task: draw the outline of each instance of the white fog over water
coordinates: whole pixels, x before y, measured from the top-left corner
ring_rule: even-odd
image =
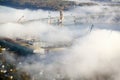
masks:
[[[38,54],[36,54],[32,56],[27,57],[22,64],[18,64],[17,67],[20,68],[24,69],[25,71],[30,72],[30,75],[36,80],[119,80],[120,78],[120,61],[119,63],[120,57],[120,11],[119,6],[104,6],[100,4],[96,6],[93,6],[77,7],[74,9],[67,11],[64,12],[64,16],[85,16],[84,20],[79,24],[74,24],[73,19],[73,17],[65,18],[66,23],[63,24],[62,27],[59,25],[51,25],[47,23],[37,20],[36,22],[36,19],[40,19],[45,18],[51,15],[51,17],[57,17],[59,16],[59,12],[55,11],[49,13],[49,11],[39,10],[19,9],[9,8],[11,7],[0,6],[0,37],[5,37],[13,39],[16,38],[20,38],[24,39],[29,38],[33,38],[47,42],[52,43],[50,44],[72,43],[72,45],[68,47],[66,47],[62,50],[57,52],[51,52],[43,57],[42,57]],[[21,22],[21,23],[16,22],[21,16],[25,16],[24,17]],[[87,16],[95,14],[96,16],[92,19]],[[24,23],[24,21],[30,21],[28,20],[32,20],[34,21]],[[91,31],[91,29],[92,24],[94,26]],[[33,62],[31,63],[33,64],[29,64],[29,61]],[[13,58],[14,60],[14,56],[9,58]]]

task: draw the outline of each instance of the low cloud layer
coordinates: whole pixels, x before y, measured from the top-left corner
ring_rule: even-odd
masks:
[[[36,79],[50,80],[57,79],[61,80],[64,79],[72,80],[70,79],[76,80],[80,79],[87,80],[118,80],[119,78],[120,70],[119,72],[120,63],[119,65],[120,51],[120,42],[119,44],[120,37],[120,33],[116,31],[113,31],[111,34],[111,31],[107,30],[95,30],[90,34],[78,39],[72,47],[65,50],[61,52],[60,53],[59,55],[55,53],[47,55],[48,57],[44,59],[46,60],[40,61],[39,62],[39,57],[37,62],[35,56],[32,56],[29,60],[29,57],[22,66],[20,66],[18,67],[24,69],[27,71]],[[33,59],[33,64],[30,64],[28,63],[31,58]],[[50,58],[50,55],[54,55],[53,54],[57,56],[51,56]],[[47,62],[48,62],[48,64],[44,63]],[[22,67],[23,65],[24,67],[24,68]]]
[[[120,38],[119,25],[117,25],[117,30],[113,29],[115,26],[115,24],[109,26],[106,24],[104,24],[104,26],[97,24],[95,24],[95,25],[91,32],[90,31],[90,27],[92,23],[87,25],[88,24],[70,25],[62,27],[57,25],[51,25],[44,23],[40,21],[35,21],[27,23],[17,23],[18,17],[25,15],[25,20],[29,20],[33,19],[42,18],[48,16],[48,11],[36,10],[38,11],[24,10],[20,10],[6,7],[0,6],[0,16],[1,18],[0,23],[1,21],[0,28],[0,37],[7,37],[13,39],[18,37],[19,38],[25,39],[34,38],[40,40],[41,40],[52,43],[69,42],[73,42],[72,46],[68,47],[65,49],[61,51],[57,52],[50,52],[49,54],[43,55],[36,54],[30,57],[25,58],[23,63],[22,64],[18,64],[17,67],[18,68],[22,69],[30,73],[31,77],[36,80],[41,80],[39,79],[46,80],[119,80],[120,78],[120,72],[119,68],[120,66],[119,62],[120,54]],[[81,14],[85,15],[86,16],[89,12],[90,14],[97,13],[103,13],[105,10],[100,6],[96,8],[94,6],[92,7],[79,7],[73,10],[65,12],[65,15],[68,15],[72,13],[72,15],[78,15],[78,12],[79,14],[81,9]],[[14,61],[14,58],[12,56],[8,57],[9,55],[5,57],[10,60]],[[52,12],[51,14],[52,16],[56,16],[60,13],[56,12]],[[117,12],[113,12],[113,13],[112,17],[116,16]],[[111,12],[112,11],[118,9],[118,6],[116,9],[112,8]],[[110,6],[107,10],[110,11]],[[108,14],[106,11],[104,14]],[[109,20],[108,17],[107,20]],[[13,16],[10,15],[15,15]]]

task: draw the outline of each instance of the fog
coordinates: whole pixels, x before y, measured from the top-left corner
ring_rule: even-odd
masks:
[[[64,15],[83,15],[87,16],[87,14],[97,14],[101,13],[106,15],[102,17],[102,19],[97,18],[99,19],[96,21],[100,24],[96,24],[95,25],[91,32],[90,31],[91,24],[94,24],[93,22],[85,24],[73,25],[67,25],[63,26],[57,25],[50,25],[41,21],[37,21],[34,19],[44,18],[48,17],[50,15],[54,17],[58,16],[60,12],[51,12],[42,10],[33,10],[25,9],[23,10],[10,8],[8,7],[0,6],[0,37],[5,37],[13,39],[15,38],[30,39],[32,38],[48,42],[53,44],[54,43],[59,43],[64,42],[64,43],[68,42],[72,42],[72,44],[70,47],[66,47],[64,50],[57,52],[50,52],[50,53],[43,56],[39,55],[41,54],[36,54],[32,56],[30,56],[24,59],[23,60],[22,64],[18,64],[16,68],[22,69],[25,71],[29,72],[33,80],[64,80],[119,80],[120,78],[120,72],[119,68],[120,66],[119,62],[120,56],[120,33],[119,22],[118,20],[114,21],[113,20],[116,16],[119,17],[118,15],[119,15],[118,7],[104,6],[98,5],[100,6],[84,7],[77,7],[74,9],[67,11],[64,12]],[[24,17],[21,22],[27,21],[30,20],[34,20],[34,21],[27,23],[19,23],[17,22],[21,16],[25,16]],[[14,56],[5,55],[7,59],[10,60],[14,61]],[[113,22],[115,23],[109,26],[108,25],[108,24]],[[117,23],[117,30],[115,29],[114,28]],[[105,16],[109,14],[111,16]],[[102,22],[105,22],[106,20],[107,24]],[[99,25],[101,24],[99,23],[103,23],[103,25]],[[29,63],[32,62],[31,64]]]

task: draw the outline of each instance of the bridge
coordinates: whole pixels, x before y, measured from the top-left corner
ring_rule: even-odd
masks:
[[[69,15],[63,16],[63,19],[61,24],[64,24],[62,25],[67,24],[74,24],[89,23],[99,23],[97,22],[102,23],[109,23],[109,21],[105,20],[111,17],[111,14],[95,14],[81,15],[71,15],[73,14]],[[44,22],[49,24],[58,25],[60,24],[59,19],[61,17],[50,17],[48,18],[41,18],[29,20],[23,21],[21,19],[20,23],[25,24],[23,23],[28,23],[36,21],[39,21]],[[113,21],[110,22],[112,23],[120,23],[120,17],[118,16],[116,16],[113,20]]]
[[[24,46],[20,46],[22,45],[16,43],[12,40],[7,38],[3,38],[5,39],[0,39],[0,46],[5,48],[9,50],[7,51],[11,51],[15,53],[20,56],[25,56],[32,55],[33,54],[33,50]]]

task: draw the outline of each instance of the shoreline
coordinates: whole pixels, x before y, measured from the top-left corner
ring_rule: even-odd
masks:
[[[63,10],[67,11],[67,10],[72,9],[74,7],[75,3],[74,2],[66,2],[66,5],[62,5],[59,3],[55,5],[50,5],[50,4],[44,3],[43,5],[40,5],[39,3],[38,4],[33,4],[32,2],[31,3],[28,3],[26,2],[26,3],[14,2],[15,1],[5,0],[5,1],[2,1],[0,0],[0,4],[1,6],[7,6],[7,7],[15,8],[15,9],[30,9],[30,10],[38,10],[38,9],[42,9],[42,10],[50,10],[50,11],[56,11],[62,9],[63,8]],[[58,4],[59,4],[59,5]],[[61,8],[62,7],[62,8]],[[64,7],[64,8],[63,7]]]
[[[53,10],[54,12],[54,9],[49,7],[37,7],[36,5],[32,5],[27,3],[22,5],[21,4],[9,1],[5,2],[1,2],[0,4],[1,6],[5,6],[17,9],[25,9],[36,10],[40,9],[45,10]]]

